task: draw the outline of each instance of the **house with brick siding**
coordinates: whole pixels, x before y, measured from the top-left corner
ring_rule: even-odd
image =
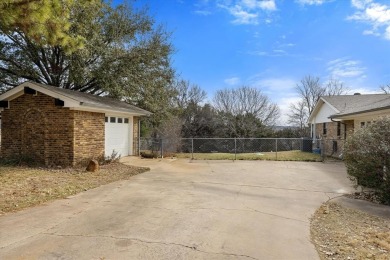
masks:
[[[113,153],[123,156],[138,155],[140,117],[150,115],[151,113],[127,103],[113,99],[32,82],[26,82],[0,95],[1,131],[1,145],[0,156],[4,158],[26,158],[34,160],[39,163],[50,166],[56,165],[69,166],[76,165],[90,159],[105,156],[109,156]]]
[[[390,94],[361,94],[357,93],[352,95],[322,96],[318,101],[308,120],[311,128],[311,135],[315,144],[318,139],[324,140],[323,144],[326,155],[334,156],[338,156],[342,154],[343,145],[346,138],[357,129],[364,127],[381,117],[390,116]]]

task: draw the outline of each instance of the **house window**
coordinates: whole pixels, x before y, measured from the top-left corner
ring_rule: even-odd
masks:
[[[323,135],[326,135],[327,133],[327,124],[325,123],[323,123]]]
[[[105,117],[105,122],[108,122],[108,117]]]
[[[360,125],[362,129],[365,125],[365,122],[361,122]]]
[[[341,122],[337,122],[337,136],[341,136]]]
[[[110,117],[110,123],[115,123],[116,121],[116,117]]]
[[[121,123],[123,122],[123,119],[122,118],[118,118],[118,121],[116,122]]]
[[[127,118],[125,118],[124,121],[125,124],[128,124],[129,123],[129,119]]]

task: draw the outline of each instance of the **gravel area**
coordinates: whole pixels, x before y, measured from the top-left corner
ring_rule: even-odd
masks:
[[[321,259],[390,259],[390,219],[380,218],[360,211],[347,208],[333,202],[327,202],[320,207],[315,213],[311,220],[311,233],[312,241],[315,245]]]

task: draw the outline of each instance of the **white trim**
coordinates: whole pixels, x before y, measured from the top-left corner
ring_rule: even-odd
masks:
[[[335,115],[336,113],[340,113],[341,112],[332,105],[324,99],[321,97],[317,102],[314,108],[307,121],[309,123],[311,123],[314,116],[315,119],[315,117],[321,108],[323,104],[327,104],[329,107],[335,111]]]
[[[5,100],[10,101],[19,97],[23,95],[24,93],[24,87],[28,87],[33,89],[46,95],[50,96],[54,98],[60,99],[64,101],[64,107],[79,107],[80,103],[73,99],[67,97],[63,95],[49,91],[37,85],[32,82],[25,82],[1,95],[0,96],[0,100]]]
[[[126,116],[144,116],[144,114],[140,114],[128,112],[119,112],[116,110],[105,109],[101,108],[97,108],[85,106],[80,106],[78,107],[70,107],[70,110],[75,110],[79,111],[92,112],[102,113],[111,115]]]
[[[10,101],[24,94],[24,87],[29,87],[35,90],[44,94],[64,101],[64,107],[70,108],[72,110],[103,113],[110,113],[119,114],[123,116],[144,116],[148,114],[142,113],[130,112],[120,111],[113,109],[108,109],[96,107],[88,106],[88,103],[83,104],[83,103],[76,100],[68,97],[64,95],[51,91],[41,87],[33,82],[25,82],[20,85],[8,91],[0,96],[0,100],[6,100]]]

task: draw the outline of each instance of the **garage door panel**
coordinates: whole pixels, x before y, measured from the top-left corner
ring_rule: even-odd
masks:
[[[114,151],[121,155],[121,156],[125,156],[129,155],[130,149],[130,128],[128,123],[117,123],[117,118],[115,123],[109,121],[105,123],[105,155],[110,156]]]

